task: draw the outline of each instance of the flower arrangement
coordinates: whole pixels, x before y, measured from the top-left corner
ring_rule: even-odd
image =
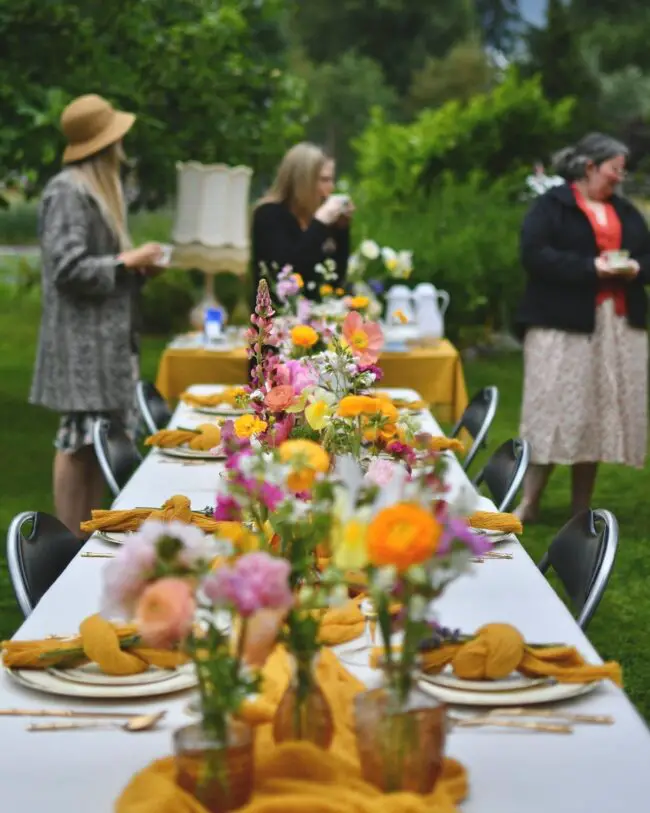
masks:
[[[413,260],[411,251],[397,251],[389,247],[380,247],[378,243],[370,239],[366,239],[361,242],[357,251],[350,256],[348,268],[348,279],[352,282],[370,281],[399,280],[409,279],[413,270]]]
[[[207,536],[196,527],[177,522],[166,523],[148,520],[106,567],[103,591],[103,613],[113,617],[133,618],[143,645],[158,648],[181,648],[194,662],[200,693],[201,723],[205,731],[221,743],[227,743],[229,719],[238,713],[244,701],[258,690],[259,671],[275,642],[282,621],[294,602],[289,580],[289,563],[263,552],[245,554],[230,562],[233,552],[231,544]]]

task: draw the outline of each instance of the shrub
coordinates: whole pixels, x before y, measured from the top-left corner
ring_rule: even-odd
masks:
[[[189,313],[198,296],[197,288],[190,275],[185,271],[170,269],[147,282],[143,289],[142,306],[143,330],[147,333],[171,335],[188,329]]]

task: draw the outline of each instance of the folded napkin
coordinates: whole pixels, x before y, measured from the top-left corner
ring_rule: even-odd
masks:
[[[613,661],[600,665],[589,665],[574,648],[567,646],[544,647],[527,645],[518,630],[507,624],[492,623],[480,628],[472,640],[459,643],[445,643],[440,647],[422,653],[422,671],[436,674],[449,664],[459,678],[470,680],[496,680],[504,678],[516,671],[528,677],[553,677],[561,683],[585,683],[607,679],[611,680],[618,685],[622,685],[621,666]]]
[[[345,670],[330,650],[323,650],[317,666],[317,678],[331,706],[335,732],[330,751],[324,751],[306,742],[294,742],[276,745],[273,739],[271,721],[289,680],[290,666],[284,650],[277,648],[263,669],[263,694],[256,703],[251,703],[241,716],[257,726],[255,745],[255,786],[251,801],[240,809],[238,813],[458,813],[457,804],[467,795],[467,778],[463,766],[446,758],[442,776],[431,795],[423,796],[407,793],[384,794],[361,779],[353,722],[353,697],[365,687]],[[191,813],[208,813],[202,805],[176,785],[174,759],[168,758],[154,762],[133,778],[117,801],[115,813],[162,813],[168,811]]]
[[[448,438],[444,436],[433,436],[428,447],[434,451],[449,451],[461,453],[464,452],[465,448],[464,444],[457,438]]]
[[[240,523],[217,521],[202,513],[192,511],[189,499],[182,495],[174,495],[165,502],[161,509],[145,508],[138,508],[122,510],[92,510],[91,520],[81,523],[80,528],[84,533],[92,533],[98,531],[124,532],[137,530],[148,519],[170,522],[174,520],[197,526],[206,533],[230,540],[236,545],[244,537],[246,530]]]
[[[519,534],[523,532],[523,526],[519,518],[513,514],[507,513],[484,511],[475,511],[469,518],[469,525],[475,529],[499,531],[506,533],[512,533]]]
[[[221,428],[216,424],[207,423],[199,425],[196,429],[163,429],[145,439],[145,445],[166,448],[176,448],[187,444],[190,449],[198,451],[208,451],[220,444],[221,440]]]
[[[206,407],[215,407],[223,405],[236,406],[238,398],[242,397],[246,394],[244,389],[239,387],[235,387],[226,389],[220,392],[204,395],[193,394],[187,391],[183,392],[180,397],[183,402],[191,406]]]
[[[365,619],[359,607],[364,597],[360,596],[347,602],[342,607],[329,609],[323,612],[320,630],[320,641],[327,646],[333,646],[353,640],[361,636],[365,627]]]
[[[98,615],[91,615],[80,624],[78,636],[67,639],[49,639],[30,641],[2,641],[2,659],[5,667],[20,669],[44,669],[55,666],[68,667],[94,661],[106,675],[122,676],[138,674],[145,671],[151,666],[170,669],[187,662],[188,658],[181,652],[151,649],[140,645],[136,628],[131,625],[114,625]]]

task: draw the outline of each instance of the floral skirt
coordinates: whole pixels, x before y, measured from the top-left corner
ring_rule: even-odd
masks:
[[[648,340],[646,331],[630,327],[626,319],[615,314],[613,300],[608,300],[597,308],[595,331],[592,335],[576,334],[545,328],[532,328],[527,331],[524,346],[524,390],[520,433],[532,446],[532,462],[538,464],[569,464],[595,462],[621,463],[638,468],[643,468],[647,451]]]
[[[55,448],[67,454],[73,454],[85,447],[93,445],[93,427],[95,422],[100,419],[106,419],[123,427],[129,436],[135,439],[137,433],[139,421],[139,413],[134,395],[134,401],[130,410],[114,411],[83,412],[79,411],[66,413],[61,415],[54,442]],[[139,363],[138,356],[133,356],[132,363],[134,382],[134,387],[139,377]]]

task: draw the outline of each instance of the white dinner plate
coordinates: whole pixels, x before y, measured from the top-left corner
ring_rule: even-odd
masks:
[[[179,446],[181,447],[165,448],[158,447],[158,451],[165,456],[186,459],[213,460],[224,459],[226,455],[222,452],[213,453],[209,451],[197,450],[191,449],[188,447]]]
[[[480,692],[449,688],[431,682],[429,676],[421,678],[418,683],[420,689],[442,702],[452,705],[481,706],[499,707],[535,705],[559,702],[586,694],[594,690],[600,685],[601,681],[583,684],[552,683],[535,686],[525,689],[519,689],[499,692],[489,691]]]
[[[175,678],[177,674],[177,669],[162,669],[155,667],[150,667],[147,671],[133,675],[118,676],[108,675],[101,671],[98,665],[94,663],[89,663],[84,665],[67,669],[49,668],[49,673],[61,679],[84,685],[116,686],[137,685],[141,686],[165,681]]]
[[[102,541],[108,542],[114,544],[122,545],[126,543],[128,539],[134,532],[130,531],[129,532],[97,531],[95,535]]]
[[[467,680],[457,677],[449,667],[438,674],[425,675],[428,683],[452,689],[471,692],[488,693],[498,693],[512,691],[520,691],[550,683],[549,678],[529,678],[515,672],[503,679],[490,681],[477,681]]]
[[[5,669],[6,673],[19,684],[29,689],[49,694],[84,698],[120,700],[134,698],[141,698],[171,694],[196,687],[196,679],[193,664],[187,664],[175,670],[171,678],[157,683],[108,685],[104,684],[79,683],[61,678],[47,670],[13,669]]]
[[[199,407],[200,406],[191,406],[190,408],[197,413],[215,416],[241,416],[247,414],[252,413],[252,410],[239,408],[225,404],[224,405]]]

